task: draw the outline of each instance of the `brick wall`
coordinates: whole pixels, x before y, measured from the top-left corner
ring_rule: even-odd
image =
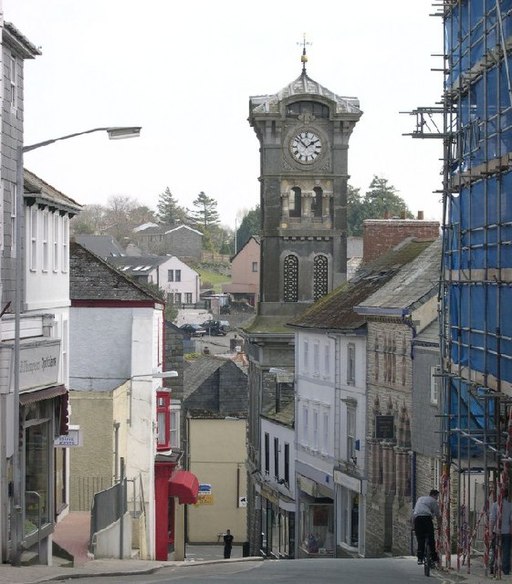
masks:
[[[420,239],[436,239],[440,233],[440,226],[438,221],[433,221],[398,219],[371,219],[364,221],[363,228],[363,262],[367,262],[376,258],[390,250],[407,238],[412,237]]]

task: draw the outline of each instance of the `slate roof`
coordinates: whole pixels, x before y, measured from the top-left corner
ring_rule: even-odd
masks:
[[[81,205],[71,198],[58,190],[44,181],[32,172],[24,168],[24,198],[26,202],[32,200],[37,204],[49,205],[50,204],[68,212],[72,215],[76,214],[82,209]]]
[[[413,263],[394,277],[392,281],[381,287],[376,292],[359,303],[356,309],[359,313],[380,315],[387,314],[401,315],[414,309],[437,293],[440,276],[441,264],[442,240],[440,236],[419,255]]]
[[[409,264],[433,244],[433,240],[408,239],[402,244],[396,247],[391,251],[360,267],[352,279],[342,285],[314,304],[299,317],[289,324],[294,327],[334,330],[355,330],[366,324],[366,317],[355,312],[354,307],[363,303],[381,289],[397,275],[401,270],[406,274],[409,270]]]
[[[4,22],[3,27],[3,33],[7,38],[2,39],[5,44],[6,41],[15,47],[18,52],[26,59],[35,57],[43,53],[34,45],[10,22]]]
[[[163,301],[149,290],[143,287],[128,276],[119,271],[104,260],[76,242],[70,242],[70,297],[72,301],[80,300],[101,301],[109,300],[118,302],[127,301],[141,301],[163,304]]]
[[[115,257],[124,255],[123,250],[118,242],[110,235],[95,235],[81,234],[75,236],[75,240],[84,247],[96,255],[105,259],[111,257]]]
[[[279,113],[280,102],[288,98],[295,96],[321,96],[336,103],[335,114],[346,113],[356,114],[357,118],[361,116],[362,112],[359,108],[359,100],[354,97],[341,97],[312,79],[311,79],[304,70],[299,77],[290,83],[275,94],[271,95],[255,96],[250,98],[253,114]]]
[[[184,408],[194,417],[221,418],[228,416],[246,417],[248,409],[248,399],[247,376],[233,361],[213,356],[203,355],[196,360],[190,362],[183,372],[184,382]]]

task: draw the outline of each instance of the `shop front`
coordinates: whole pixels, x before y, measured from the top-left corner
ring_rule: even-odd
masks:
[[[268,557],[278,558],[294,558],[295,542],[295,502],[279,493],[263,485],[261,491],[262,537],[261,550],[264,555]]]
[[[323,485],[321,485],[306,477],[298,475],[299,527],[299,537],[298,548],[299,558],[326,557],[335,557],[335,534],[334,503],[332,491]]]
[[[346,473],[341,470],[334,469],[334,477],[336,497],[336,506],[335,510],[336,522],[336,526],[337,556],[364,556],[364,531],[365,499],[363,492],[363,481],[359,478]]]

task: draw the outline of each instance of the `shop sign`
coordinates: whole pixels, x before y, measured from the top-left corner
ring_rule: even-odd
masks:
[[[375,419],[375,433],[376,439],[382,440],[383,439],[387,439],[392,440],[394,437],[394,415],[377,415]]]
[[[207,483],[200,483],[199,485],[199,489],[198,493],[201,495],[211,495],[212,493],[212,485]]]
[[[60,340],[52,343],[38,343],[37,345],[21,346],[20,351],[20,390],[24,390],[53,385],[57,384],[60,358]]]
[[[247,497],[243,496],[244,497],[239,497],[239,503],[238,507],[241,508],[246,508],[247,506]]]
[[[196,506],[205,505],[213,505],[214,503],[214,496],[211,494],[201,494],[201,492],[198,492],[198,495],[197,500],[195,504]]]
[[[61,435],[55,439],[54,444],[55,447],[60,447],[64,448],[73,447],[78,447],[82,446],[82,434],[79,427],[75,428],[70,428],[67,435]]]
[[[360,479],[353,477],[335,469],[334,472],[334,482],[354,492],[361,493],[361,483]]]

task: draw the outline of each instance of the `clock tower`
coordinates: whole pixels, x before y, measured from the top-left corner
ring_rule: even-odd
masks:
[[[252,97],[249,104],[249,122],[255,131],[260,144],[260,203],[262,220],[260,238],[260,298],[255,318],[242,329],[249,366],[248,456],[247,513],[250,553],[272,555],[281,541],[283,557],[294,557],[296,548],[294,487],[295,477],[288,469],[293,460],[295,400],[294,385],[295,354],[294,333],[287,325],[309,306],[346,280],[348,145],[351,132],[362,114],[357,98],[338,96],[309,77],[306,72],[305,49],[302,56],[303,67],[300,76],[276,94]],[[282,461],[284,477],[271,479],[271,451],[274,457],[274,468]]]
[[[254,129],[260,143],[260,165],[262,230],[261,235],[261,274],[259,315],[264,316],[295,315],[346,280],[346,243],[347,223],[346,200],[348,173],[348,144],[351,133],[362,113],[357,99],[352,97],[340,97],[310,78],[305,71],[306,57],[303,53],[303,68],[300,76],[276,94],[252,97],[249,106],[249,122]]]

